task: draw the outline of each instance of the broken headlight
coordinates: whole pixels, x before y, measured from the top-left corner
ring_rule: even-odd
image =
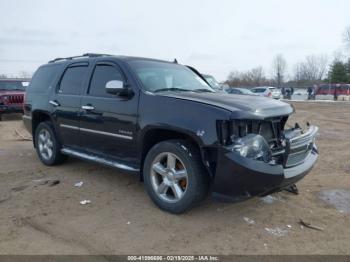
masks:
[[[271,151],[267,142],[263,136],[256,134],[249,134],[241,138],[237,138],[231,139],[234,143],[232,147],[231,147],[233,152],[235,152],[239,154],[243,157],[249,158],[250,159],[261,160],[265,162],[269,162],[271,159]]]

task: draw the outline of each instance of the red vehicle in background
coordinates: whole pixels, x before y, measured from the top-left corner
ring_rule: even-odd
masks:
[[[30,79],[14,79],[6,78],[4,79],[0,79],[0,122],[3,114],[14,113],[18,113],[23,112],[23,105],[25,90],[26,86],[28,86]]]
[[[342,96],[350,96],[350,84],[322,84],[317,86],[316,95],[320,97],[318,98],[322,98],[322,96],[326,97],[335,98],[335,96],[338,98]]]

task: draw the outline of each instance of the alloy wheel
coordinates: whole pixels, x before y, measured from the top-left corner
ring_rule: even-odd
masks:
[[[174,154],[169,152],[165,152],[158,155],[153,162],[151,166],[151,183],[154,190],[158,197],[167,202],[171,203],[175,203],[181,200],[184,196],[188,187],[188,174],[185,166],[178,156]]]
[[[45,160],[49,160],[52,158],[53,154],[53,143],[51,135],[49,131],[45,129],[43,129],[39,132],[38,139],[38,145],[40,154]]]

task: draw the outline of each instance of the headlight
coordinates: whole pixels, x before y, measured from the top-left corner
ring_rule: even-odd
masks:
[[[241,138],[237,138],[232,141],[234,141],[234,145],[232,147],[232,151],[238,153],[242,156],[251,159],[262,160],[266,162],[269,162],[271,157],[271,151],[267,142],[261,135],[253,134],[249,134]]]

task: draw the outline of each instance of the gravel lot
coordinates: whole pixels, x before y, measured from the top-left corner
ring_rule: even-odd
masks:
[[[15,132],[26,135],[19,116],[10,116],[0,123],[0,254],[346,254],[350,253],[350,103],[316,103],[294,102],[297,112],[288,123],[309,121],[320,127],[318,146],[321,154],[317,165],[311,173],[298,184],[300,194],[296,195],[286,192],[281,192],[263,199],[257,198],[239,204],[229,204],[216,202],[209,198],[200,206],[183,215],[172,215],[161,211],[150,201],[137,177],[120,173],[116,170],[79,160],[71,159],[63,165],[49,168],[40,163],[30,141],[23,141]],[[323,229],[322,231],[302,227],[298,224],[299,218]],[[92,200],[90,204],[82,205],[78,202],[85,199]],[[83,187],[77,188],[72,185],[83,180]],[[50,187],[52,180],[60,180],[59,184]]]

